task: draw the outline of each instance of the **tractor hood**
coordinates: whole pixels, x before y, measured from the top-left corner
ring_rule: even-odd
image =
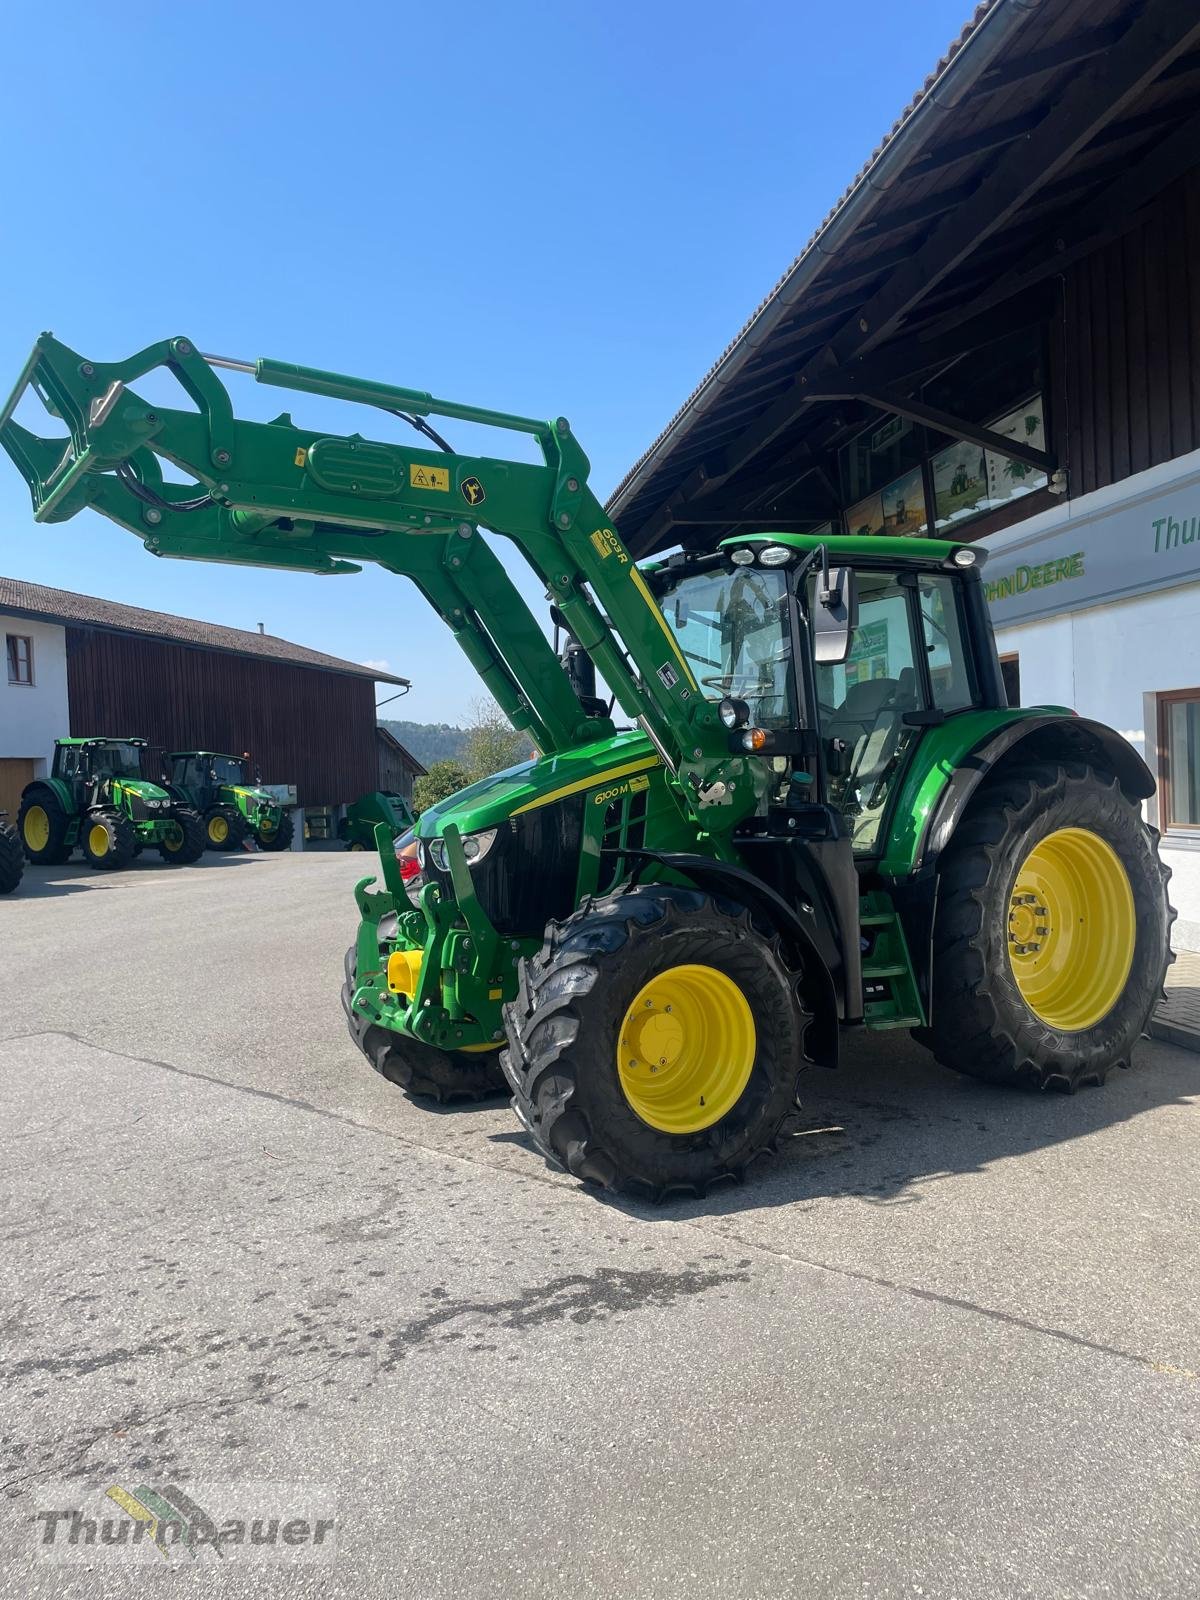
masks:
[[[631,731],[516,765],[482,780],[423,811],[416,825],[417,836],[423,839],[438,838],[447,823],[452,823],[464,834],[496,826],[519,812],[529,811],[608,782],[618,784],[636,772],[645,772],[661,763],[650,742],[641,732]]]
[[[137,797],[148,805],[165,808],[170,806],[171,798],[164,789],[147,780],[122,779],[115,780],[114,788]]]
[[[257,807],[275,807],[278,803],[275,798],[265,790],[253,786],[231,785],[230,790],[237,798],[245,801]]]

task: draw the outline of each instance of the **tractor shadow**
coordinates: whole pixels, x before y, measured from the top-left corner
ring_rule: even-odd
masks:
[[[6,899],[13,905],[31,899],[44,899],[99,890],[114,890],[144,881],[145,875],[184,876],[200,871],[240,868],[253,861],[267,859],[267,855],[237,854],[207,854],[196,863],[185,866],[174,866],[161,861],[156,854],[145,853],[122,870],[108,872],[96,870],[82,861],[54,867],[27,865],[21,882],[16,891]]]
[[[842,1064],[834,1072],[813,1068],[800,1080],[802,1107],[797,1128],[783,1140],[777,1156],[756,1161],[743,1183],[716,1185],[705,1198],[669,1196],[658,1205],[624,1196],[597,1195],[601,1202],[638,1221],[668,1222],[839,1199],[877,1208],[921,1204],[931,1185],[1083,1138],[1167,1106],[1179,1106],[1200,1093],[1200,1056],[1155,1040],[1140,1041],[1131,1070],[1113,1072],[1104,1087],[1081,1089],[1074,1096],[995,1087],[946,1071],[905,1035],[877,1034],[843,1040]]]

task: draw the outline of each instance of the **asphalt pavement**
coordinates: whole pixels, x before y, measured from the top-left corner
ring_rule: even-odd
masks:
[[[189,870],[149,861],[109,878],[78,867],[30,871],[20,894],[0,900],[0,1596],[71,1599],[140,1594],[151,1579],[207,1595],[448,1596],[924,1597],[963,1600],[1195,1596],[1200,1590],[1200,1056],[1145,1041],[1130,1071],[1070,1098],[999,1091],[942,1071],[903,1035],[855,1038],[838,1073],[809,1073],[802,1131],[744,1187],[657,1208],[599,1198],[542,1164],[505,1104],[432,1112],[373,1074],[348,1040],[338,1002],[342,957],[356,921],[350,889],[371,858],[334,854],[212,858]]]

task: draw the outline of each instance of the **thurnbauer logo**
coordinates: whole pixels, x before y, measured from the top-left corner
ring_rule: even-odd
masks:
[[[133,1491],[115,1483],[103,1492],[114,1513],[106,1516],[103,1505],[90,1515],[78,1508],[37,1511],[32,1520],[42,1528],[38,1553],[67,1560],[74,1556],[91,1559],[102,1551],[139,1548],[154,1549],[164,1561],[185,1553],[194,1560],[207,1550],[220,1559],[235,1551],[246,1555],[271,1554],[276,1558],[301,1557],[323,1545],[331,1556],[336,1528],[333,1516],[230,1516],[219,1520],[176,1483],[155,1487],[140,1484]]]

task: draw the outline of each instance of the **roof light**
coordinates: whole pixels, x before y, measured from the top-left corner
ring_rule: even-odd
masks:
[[[792,559],[793,551],[787,547],[776,545],[769,545],[759,551],[758,560],[761,565],[771,568],[776,568],[786,564]]]
[[[955,565],[964,568],[976,565],[976,552],[967,548],[960,548],[955,551],[952,558]]]
[[[739,548],[732,552],[730,559],[732,563],[738,566],[745,566],[753,564],[755,558],[753,550],[746,548]]]

